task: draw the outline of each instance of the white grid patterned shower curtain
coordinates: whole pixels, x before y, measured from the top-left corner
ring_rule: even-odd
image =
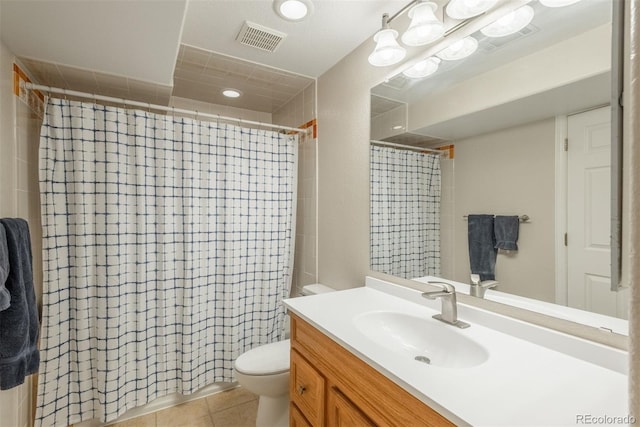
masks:
[[[38,425],[64,426],[91,419],[113,420],[127,410],[173,392],[187,394],[216,381],[232,381],[232,360],[251,347],[280,339],[285,313],[281,300],[288,295],[292,270],[296,190],[297,152],[296,136],[67,100],[49,99],[41,134],[40,171],[44,250],[43,328],[41,335],[41,358],[36,421]]]
[[[436,155],[387,147],[370,145],[370,265],[373,270],[404,278],[413,278],[440,274],[440,203],[441,183],[440,158]]]

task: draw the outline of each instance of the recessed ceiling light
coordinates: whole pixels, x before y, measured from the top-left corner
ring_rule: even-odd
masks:
[[[238,90],[234,89],[226,89],[222,91],[222,93],[225,97],[232,98],[237,98],[241,96],[242,94],[243,93]]]
[[[313,10],[313,5],[311,0],[274,0],[273,6],[276,13],[282,18],[291,21],[300,21],[307,17]]]

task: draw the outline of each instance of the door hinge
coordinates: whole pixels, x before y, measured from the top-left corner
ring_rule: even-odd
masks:
[[[565,138],[564,141],[564,150],[565,152],[568,151],[568,138]]]
[[[564,233],[564,245],[567,246],[568,246],[568,234],[566,233]]]

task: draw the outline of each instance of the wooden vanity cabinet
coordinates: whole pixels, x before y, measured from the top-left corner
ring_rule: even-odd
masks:
[[[291,360],[290,395],[290,426],[300,427],[343,426],[400,426],[453,426],[454,424],[432,409],[309,324],[291,312]]]

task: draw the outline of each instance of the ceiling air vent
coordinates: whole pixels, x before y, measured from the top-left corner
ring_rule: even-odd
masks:
[[[274,52],[286,37],[286,34],[248,21],[245,21],[236,39],[238,41],[242,44],[270,52]]]

